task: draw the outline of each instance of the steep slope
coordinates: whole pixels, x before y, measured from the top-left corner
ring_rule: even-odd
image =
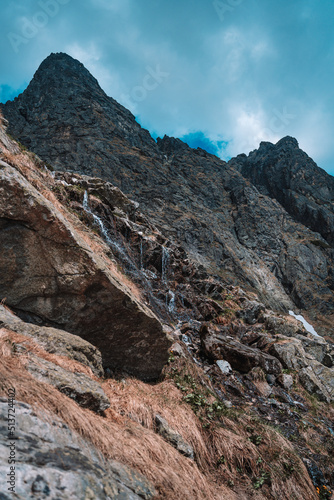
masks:
[[[97,81],[80,62],[63,53],[51,55],[43,61],[26,91],[12,103],[8,102],[4,108],[4,113],[9,121],[9,132],[20,138],[20,142],[37,153],[56,168],[77,171],[104,178],[117,176],[120,169],[120,177],[127,173],[143,169],[141,158],[159,156],[157,145],[146,130],[142,129],[130,112],[107,95],[100,87]],[[120,187],[131,186],[124,181]]]
[[[16,433],[20,463],[16,478],[18,498],[40,498],[47,495],[59,498],[120,498],[182,498],[190,500],[223,499],[318,498],[316,487],[325,496],[333,483],[333,444],[332,432],[334,389],[334,345],[306,331],[300,322],[287,315],[277,315],[259,302],[256,295],[211,276],[203,266],[192,260],[180,243],[171,241],[118,188],[103,180],[69,172],[51,172],[35,154],[24,151],[6,135],[5,128],[0,124],[1,224],[0,391],[1,401],[18,409]],[[8,471],[5,428],[1,440],[0,473]],[[132,377],[151,378],[161,373],[155,385]],[[77,333],[86,339],[73,335],[73,325],[79,325]],[[161,371],[172,338],[168,361]],[[176,140],[182,151],[191,150]],[[247,182],[235,173],[236,181]]]
[[[20,154],[16,146],[10,152],[3,143],[2,156],[7,160],[0,162],[0,295],[20,316],[29,321],[51,325],[75,333],[88,340],[99,348],[103,354],[104,367],[121,367],[138,376],[150,379],[157,378],[168,358],[169,342],[158,319],[145,304],[140,292],[117,268],[116,262],[107,255],[108,247],[95,241],[76,217],[58,203],[51,190],[54,180],[50,174],[39,172],[29,156]]]
[[[193,150],[179,140],[166,137],[155,142],[136,122],[131,113],[105,94],[96,81],[81,64],[65,54],[51,54],[41,65],[26,91],[12,102],[7,102],[2,109],[9,122],[9,131],[23,143],[56,168],[95,175],[110,181],[140,203],[142,212],[167,236],[182,243],[189,255],[216,276],[222,276],[232,284],[241,285],[255,291],[267,306],[282,311],[298,308],[303,310],[323,334],[330,334],[334,311],[333,280],[333,253],[330,242],[332,206],[323,204],[326,197],[330,200],[330,187],[325,188],[326,179],[317,184],[316,167],[297,146],[295,140],[284,140],[275,147],[269,147],[275,164],[280,161],[283,166],[289,161],[291,165],[306,161],[305,170],[310,171],[307,192],[312,194],[300,196],[295,189],[275,197],[269,189],[264,193],[245,177],[241,164],[244,158],[240,157],[228,164],[200,149]],[[267,176],[269,182],[276,189],[276,171]],[[320,218],[325,221],[320,226],[315,221]],[[278,174],[277,185],[283,185]],[[302,216],[303,211],[314,215]],[[292,210],[290,206],[298,206],[298,210]]]

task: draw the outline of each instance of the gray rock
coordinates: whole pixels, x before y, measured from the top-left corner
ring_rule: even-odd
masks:
[[[297,337],[302,343],[304,349],[306,353],[310,355],[319,362],[322,363],[329,352],[329,345],[324,338],[314,337],[310,334],[310,338],[299,335]]]
[[[42,500],[52,498],[63,500],[76,500],[80,499],[91,500],[97,499],[102,500],[140,500],[153,498],[156,494],[154,487],[147,479],[134,470],[117,462],[104,460],[102,456],[94,447],[68,428],[63,422],[52,415],[41,411],[36,415],[30,406],[16,401],[15,409],[16,413],[15,449],[17,462],[15,466],[15,494],[8,492],[8,498],[14,497],[18,500]],[[0,435],[0,476],[4,479],[9,472],[8,457],[8,441],[6,429],[2,425]],[[5,422],[8,415],[8,408],[7,401],[2,398],[0,402],[0,421]],[[5,490],[1,489],[5,498]]]
[[[185,357],[185,355],[184,351],[182,347],[179,343],[175,342],[171,347],[171,349],[170,350],[173,355],[180,357]]]
[[[283,335],[289,337],[294,337],[299,334],[304,334],[306,333],[303,326],[296,319],[291,316],[286,316],[286,317],[274,315],[269,313],[265,313],[263,317],[266,329],[274,334],[278,334]]]
[[[239,317],[243,319],[246,323],[251,325],[255,324],[258,320],[261,314],[265,309],[265,308],[264,304],[262,304],[256,301],[250,301],[246,299],[243,303],[243,309],[241,309],[238,313]]]
[[[230,408],[234,407],[233,406],[232,402],[228,400],[224,400],[223,403],[225,407],[230,409]]]
[[[310,394],[314,394],[322,401],[329,403],[331,400],[331,395],[325,386],[319,378],[314,371],[311,366],[308,366],[299,371],[299,379],[301,383],[304,387]]]
[[[269,385],[274,385],[276,381],[276,377],[275,376],[271,374],[267,374],[266,377],[266,379]]]
[[[212,362],[223,358],[229,362],[232,368],[245,374],[255,367],[261,367],[267,373],[276,375],[282,371],[282,366],[279,360],[272,356],[258,349],[247,346],[238,341],[216,332],[209,325],[203,325],[200,331],[202,351]]]
[[[277,377],[278,382],[284,389],[289,390],[293,387],[293,378],[291,375],[282,373],[283,374],[280,374],[278,378]]]
[[[89,408],[93,411],[100,413],[110,407],[110,402],[99,383],[93,380],[86,375],[81,373],[73,373],[66,370],[61,367],[43,359],[35,357],[31,357],[27,365],[27,369],[34,377],[43,382],[50,384],[85,408]]]
[[[229,362],[228,362],[224,360],[217,360],[216,363],[217,365],[220,369],[222,373],[226,375],[232,372],[232,368]]]
[[[270,346],[269,352],[278,359],[280,360],[284,367],[289,369],[298,370],[307,366],[308,365],[308,361],[306,357],[306,354],[301,341],[297,339],[280,337],[278,341]]]
[[[157,432],[168,442],[182,454],[189,458],[193,460],[194,458],[194,451],[191,445],[184,441],[181,435],[171,428],[166,420],[158,414],[155,416],[155,420],[157,428]]]
[[[330,368],[334,366],[334,358],[333,354],[329,353],[326,353],[323,358],[322,363],[325,366]]]
[[[316,361],[311,361],[310,365],[314,373],[320,382],[325,388],[326,392],[328,392],[330,400],[334,401],[334,368],[329,368],[320,363]]]

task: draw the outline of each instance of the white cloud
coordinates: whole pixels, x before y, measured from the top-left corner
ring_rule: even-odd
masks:
[[[80,2],[73,0],[59,9],[59,13],[16,54],[11,51],[6,36],[9,31],[18,29],[20,15],[33,17],[37,3],[18,0],[2,10],[0,37],[0,61],[4,69],[1,83],[18,89],[31,78],[39,63],[51,52],[66,51],[85,64],[107,93],[124,104],[137,87],[143,87],[148,68],[160,67],[161,71],[169,74],[154,89],[147,91],[143,99],[131,99],[129,106],[146,128],[155,133],[181,136],[192,132],[201,131],[214,142],[218,140],[229,140],[229,147],[221,153],[233,155],[256,148],[261,140],[275,141],[287,134],[295,136],[306,151],[321,165],[331,169],[331,160],[334,156],[334,143],[331,139],[334,126],[334,92],[332,85],[334,74],[334,36],[331,20],[334,14],[334,3],[330,0],[322,0],[321,5],[313,0],[282,0],[279,4],[265,0],[251,0],[238,3],[220,19],[211,2],[199,0],[168,1],[158,0],[86,0]]]

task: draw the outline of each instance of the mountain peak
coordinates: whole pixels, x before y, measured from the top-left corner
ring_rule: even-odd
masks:
[[[89,87],[91,91],[103,92],[97,81],[85,67],[82,63],[65,53],[59,52],[61,53],[52,53],[41,63],[34,76],[27,90],[33,87],[34,94],[36,92],[35,85],[39,86],[39,92],[48,92],[52,89],[64,87],[66,86],[66,93],[71,92],[71,88],[73,84],[79,85],[83,87]]]
[[[285,136],[276,143],[276,147],[289,146],[295,148],[299,148],[299,144],[297,140],[293,137],[289,136]]]

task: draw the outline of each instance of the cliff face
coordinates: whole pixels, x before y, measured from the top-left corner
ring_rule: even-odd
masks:
[[[103,353],[104,368],[114,368],[127,366],[127,370],[135,375],[150,379],[158,377],[168,357],[168,341],[159,321],[145,304],[139,290],[118,271],[116,263],[107,256],[108,247],[96,244],[86,232],[85,227],[68,211],[58,203],[52,192],[53,177],[48,173],[39,172],[29,157],[12,155],[7,150],[6,162],[2,161],[0,171],[0,255],[0,294],[21,317],[30,321],[57,327],[79,335],[97,346]],[[82,187],[81,198],[85,194]],[[119,191],[118,199],[123,195]]]
[[[334,315],[333,281],[333,178],[317,167],[298,146],[296,140],[289,138],[282,139],[276,146],[266,143],[247,157],[242,155],[226,163],[201,149],[193,150],[179,140],[166,137],[155,142],[137,123],[131,113],[105,94],[96,81],[82,65],[65,54],[52,54],[41,65],[26,91],[12,102],[7,102],[2,109],[10,123],[8,131],[56,168],[95,175],[110,181],[141,204],[141,209],[164,234],[182,243],[191,256],[213,274],[222,276],[231,283],[245,286],[259,294],[262,301],[272,308],[283,311],[295,308],[303,309],[323,334],[332,334],[330,326]]]
[[[169,199],[168,210],[155,211],[154,223],[121,190],[106,180],[70,172],[49,170],[40,158],[8,138],[4,124],[0,124],[0,299],[0,409],[4,418],[15,394],[19,463],[16,474],[17,498],[93,498],[162,498],[209,499],[272,498],[279,490],[281,499],[317,498],[316,486],[326,492],[333,482],[333,445],[331,436],[334,352],[333,344],[306,331],[301,322],[268,309],[253,292],[232,285],[229,281],[254,283],[261,264],[264,277],[269,276],[254,245],[272,227],[268,240],[268,254],[276,249],[270,237],[279,245],[281,236],[287,243],[296,236],[283,233],[282,228],[302,228],[307,239],[312,232],[290,219],[277,230],[277,218],[286,213],[278,203],[263,197],[236,171],[211,156],[202,151],[193,151],[180,141],[167,138],[158,142],[165,160],[167,189],[151,186],[155,193],[172,193],[180,208]],[[215,240],[203,239],[214,233],[228,249],[231,266],[215,277],[207,270],[211,267],[218,271],[222,256],[214,252]],[[7,473],[6,429],[2,427],[0,442],[0,474]],[[220,183],[212,198],[207,196],[206,167]],[[202,212],[215,214],[217,227],[207,226]],[[198,210],[193,227],[186,224],[191,210]],[[269,205],[271,219],[260,225]],[[282,288],[280,300],[290,301]],[[146,384],[145,379],[155,379],[156,384]],[[247,233],[254,243],[247,246]],[[163,207],[160,197],[155,206]],[[201,220],[201,231],[194,230]],[[166,227],[166,234],[155,225]],[[153,209],[143,204],[146,213]],[[260,296],[269,297],[268,290]]]
[[[80,63],[61,53],[44,60],[26,92],[2,108],[11,122],[0,122],[0,411],[5,416],[8,396],[14,393],[17,400],[19,451],[23,457],[17,479],[17,498],[45,498],[50,494],[58,498],[172,498],[199,499],[297,498],[318,499],[317,487],[324,499],[333,484],[333,456],[334,346],[332,342],[333,283],[332,278],[333,249],[324,225],[318,229],[300,215],[306,205],[313,214],[319,209],[330,226],[330,180],[300,151],[295,140],[287,137],[275,145],[261,144],[259,151],[224,162],[200,149],[194,150],[178,139],[166,137],[155,142],[138,125],[131,114],[107,96]],[[271,151],[269,167],[277,171],[277,191],[301,201],[295,214],[275,193],[261,186],[262,178],[249,180],[253,156],[261,164]],[[296,306],[303,308],[319,334],[285,312]],[[0,473],[7,471],[5,431],[0,436]],[[5,127],[40,154],[42,159],[8,137]],[[282,171],[292,187],[283,189]],[[98,168],[100,178],[90,175]]]
[[[320,233],[330,246],[334,246],[334,178],[318,167],[312,159],[298,147],[298,143],[294,138],[286,137],[274,145],[270,143],[261,143],[260,148],[246,156],[240,155],[230,161],[230,165],[237,169],[244,177],[248,179],[257,187],[260,192],[277,200],[287,211],[292,217],[314,231]]]

